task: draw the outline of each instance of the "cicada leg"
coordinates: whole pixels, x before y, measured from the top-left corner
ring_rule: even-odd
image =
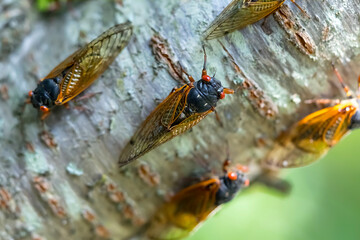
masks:
[[[258,182],[264,185],[269,188],[276,190],[284,194],[288,194],[291,190],[291,184],[287,181],[278,177],[278,171],[274,170],[266,169],[264,172],[255,179],[253,180],[256,182]]]
[[[46,112],[42,112],[41,119],[43,121],[50,115],[50,111]]]
[[[224,173],[227,173],[229,168],[231,164],[230,156],[229,145],[228,141],[226,141],[226,157],[223,163],[223,164],[222,168]]]
[[[195,82],[194,78],[190,75],[181,67],[181,71],[187,76],[189,81],[190,81],[189,85],[192,87],[194,82]]]
[[[206,65],[207,61],[207,56],[204,44],[202,47],[203,48],[204,56],[204,61],[202,73],[202,77],[206,75],[207,75]]]
[[[296,0],[291,0],[292,3],[303,13],[306,17],[310,18],[310,17],[306,12],[306,11],[301,8],[295,1]]]
[[[336,68],[335,68],[334,64],[332,64],[333,70],[339,81],[346,94],[347,97],[349,98],[353,98],[353,94],[352,92],[344,82],[340,74]]]
[[[360,98],[360,75],[358,78],[358,93],[357,98]]]
[[[338,104],[342,101],[338,99],[309,99],[304,101],[307,104],[313,104],[313,103],[321,105],[328,105],[333,106]]]

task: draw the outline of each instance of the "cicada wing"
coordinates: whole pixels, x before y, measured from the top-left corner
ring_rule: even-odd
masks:
[[[301,167],[309,164],[315,161],[324,154],[346,134],[352,117],[356,111],[356,107],[350,102],[340,103],[340,104],[317,111],[309,115],[297,123],[288,133],[283,135],[279,142],[270,154],[272,156],[267,158],[271,160],[271,165],[283,168]]]
[[[265,17],[273,12],[281,6],[285,0],[273,1],[275,0],[262,0],[258,1],[250,2],[246,0],[233,0],[215,19],[204,33],[205,39],[208,40],[218,38],[223,36],[236,30],[243,28],[248,25],[256,22]]]
[[[337,143],[348,131],[349,126],[351,121],[351,117],[355,114],[357,108],[353,106],[351,102],[341,103],[337,105],[320,110],[306,117],[297,124],[295,131],[297,134],[293,136],[292,140],[296,146],[306,151],[316,153],[321,152]]]
[[[161,103],[154,110],[146,119],[135,133],[129,142],[125,147],[120,157],[119,161],[120,167],[127,164],[148,152],[166,141],[171,139],[172,134],[170,130],[172,124],[176,115],[184,109],[183,102],[191,88],[187,85],[184,86],[170,93],[168,97]]]
[[[189,85],[185,85],[182,87],[177,91],[180,97],[176,98],[176,101],[172,102],[168,102],[168,108],[167,106],[168,111],[164,111],[163,115],[162,113],[161,123],[169,129],[174,122],[181,114],[183,112],[187,102],[187,97],[192,87],[187,86]]]
[[[54,78],[60,76],[62,76],[65,71],[72,68],[76,61],[77,57],[83,49],[79,49],[69,56],[58,65],[45,77],[41,80],[52,78]]]
[[[171,137],[172,138],[185,132],[197,124],[203,119],[210,113],[214,111],[213,110],[209,110],[203,113],[196,113],[183,120],[183,121],[176,125],[171,128]],[[170,137],[170,136],[166,136],[166,137]],[[169,139],[165,140],[168,141]]]
[[[56,102],[57,105],[63,104],[70,100],[87,88],[90,85],[103,73],[114,60],[121,51],[128,43],[132,35],[132,26],[130,22],[125,22],[127,23],[117,25],[109,29],[94,40],[89,43],[85,46],[74,53],[52,70],[45,78],[53,78],[61,74],[64,75],[60,83],[60,93]]]
[[[169,203],[166,203],[160,211],[155,216],[152,223],[147,232],[148,237],[152,239],[180,239],[189,235],[201,222],[205,220],[210,213],[218,206],[215,205],[216,193],[219,190],[220,182],[218,178],[212,178],[212,179],[195,184],[184,189],[178,193],[171,199]]]

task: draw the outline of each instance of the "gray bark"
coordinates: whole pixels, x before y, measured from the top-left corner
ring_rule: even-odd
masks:
[[[263,27],[262,21],[220,39],[243,73],[239,72],[217,40],[206,42],[208,57],[208,72],[217,76],[224,85],[239,90],[232,96],[228,96],[220,102],[217,109],[224,126],[220,127],[212,113],[189,132],[163,145],[120,171],[116,165],[120,152],[139,125],[161,100],[179,83],[169,74],[168,66],[156,60],[149,45],[150,38],[157,32],[166,39],[174,55],[174,61],[179,60],[184,68],[196,78],[200,77],[203,59],[201,34],[215,17],[228,4],[229,0],[176,1],[160,0],[87,1],[67,7],[59,13],[39,14],[29,0],[2,0],[0,4],[0,83],[1,87],[0,116],[0,239],[29,239],[41,236],[45,239],[94,239],[108,236],[105,227],[112,239],[122,239],[133,235],[154,213],[168,195],[179,190],[189,178],[221,174],[221,165],[226,156],[227,141],[232,162],[250,164],[250,175],[253,179],[260,173],[258,165],[269,150],[278,133],[306,114],[316,110],[315,106],[302,104],[301,100],[323,97],[340,97],[342,93],[331,68],[333,61],[348,85],[355,90],[360,60],[360,8],[359,0],[316,1],[304,0],[297,1],[307,12],[311,19],[304,16],[290,1],[286,1],[283,14],[268,17]],[[64,58],[111,26],[129,19],[134,23],[135,31],[132,41],[111,66],[85,93],[102,92],[94,97],[70,104],[70,109],[58,106],[45,121],[41,122],[37,111],[31,105],[23,106],[27,92],[34,89],[38,80],[43,77]],[[139,169],[149,167],[153,177],[139,176]],[[91,212],[96,216],[92,221],[86,212]],[[285,16],[291,21],[281,20]]]

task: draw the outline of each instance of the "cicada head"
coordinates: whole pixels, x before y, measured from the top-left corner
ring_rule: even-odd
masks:
[[[42,110],[40,111],[47,112],[53,106],[55,101],[60,93],[60,90],[58,84],[52,79],[46,79],[42,81],[38,84],[38,85],[34,91],[30,91],[29,94],[31,101],[32,105],[36,108]]]
[[[220,187],[217,193],[216,194],[216,205],[219,205],[227,202],[231,200],[237,193],[241,188],[245,186],[245,187],[249,185],[249,180],[247,179],[242,171],[230,171],[224,176],[220,178]]]
[[[194,88],[190,91],[188,95],[187,102],[191,107],[191,108],[197,112],[204,112],[209,110],[212,108],[216,107],[218,101],[224,98],[226,93],[227,94],[233,93],[233,90],[225,88],[222,86],[221,82],[216,79],[207,75],[203,75],[202,79],[194,83]]]

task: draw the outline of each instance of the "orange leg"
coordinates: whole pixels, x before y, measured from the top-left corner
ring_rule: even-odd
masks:
[[[213,109],[212,109],[215,114],[216,119],[218,122],[221,128],[222,127],[224,126],[222,121],[221,120],[221,119],[216,110],[215,109],[214,107]]]
[[[229,147],[229,143],[226,139],[226,157],[223,163],[223,164],[222,168],[224,173],[227,173],[229,170],[230,164],[231,166],[230,153]]]
[[[334,65],[332,65],[334,72],[338,79],[341,85],[345,92],[347,97],[349,98],[353,98],[353,94],[346,84],[344,82],[340,74],[337,69],[336,69]]]
[[[42,112],[41,119],[42,121],[46,119],[50,114],[50,111],[46,112]]]
[[[341,101],[338,99],[311,99],[303,101],[307,104],[314,104],[312,103],[323,105],[329,105],[333,106],[339,104]]]
[[[356,97],[360,98],[360,77],[359,75],[358,82],[358,96]]]
[[[207,56],[204,44],[202,47],[203,47],[204,57],[204,63],[202,72],[202,76],[208,75],[207,74],[206,66],[207,60]]]
[[[187,76],[190,82],[190,86],[193,86],[194,81],[195,82],[194,78],[190,75],[181,67],[181,71]]]
[[[301,8],[295,1],[296,0],[291,0],[292,3],[303,13],[306,17],[310,18],[310,17],[306,12],[306,11]]]
[[[102,94],[101,90],[100,92],[95,92],[87,93],[82,96],[75,99],[75,102],[77,102],[91,98],[99,94]]]

